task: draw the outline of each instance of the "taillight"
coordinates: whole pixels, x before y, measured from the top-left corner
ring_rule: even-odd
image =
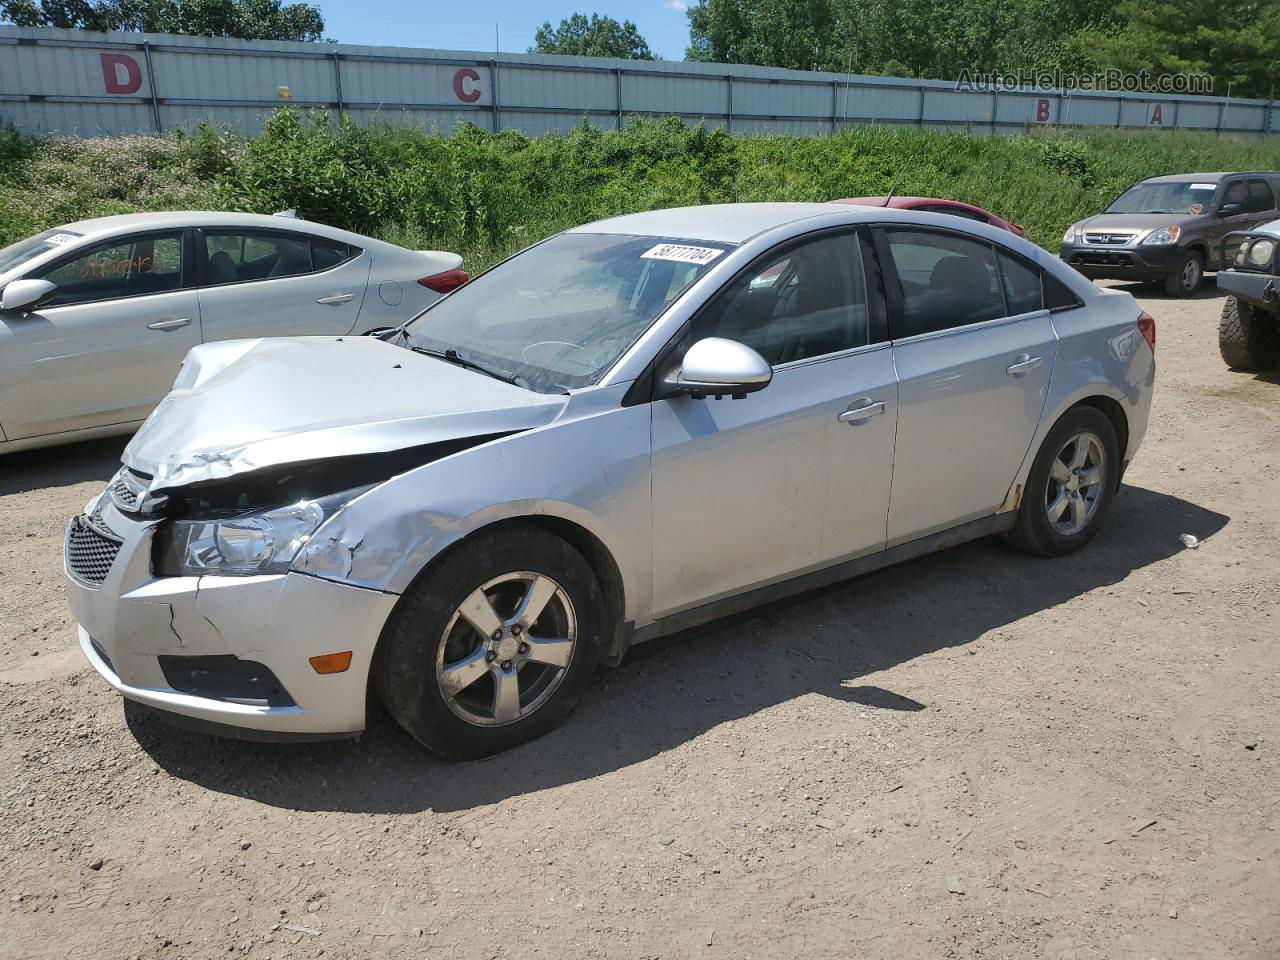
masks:
[[[1139,331],[1148,344],[1150,348],[1154,351],[1156,343],[1156,327],[1154,318],[1146,312],[1142,312],[1137,320],[1137,324]]]
[[[464,270],[454,269],[419,279],[417,283],[438,293],[447,293],[468,282],[469,276]]]

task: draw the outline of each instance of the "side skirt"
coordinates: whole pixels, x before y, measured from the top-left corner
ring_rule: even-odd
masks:
[[[1015,525],[1017,513],[1012,511],[962,524],[891,548],[838,563],[832,566],[764,586],[670,615],[633,630],[629,645],[634,645],[695,627],[769,603],[824,587],[986,536],[1007,532]]]

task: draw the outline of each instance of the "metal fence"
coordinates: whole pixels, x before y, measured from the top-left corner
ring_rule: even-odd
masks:
[[[740,133],[817,134],[856,124],[919,125],[996,133],[1046,125],[1209,130],[1227,133],[1275,133],[1280,126],[1274,101],[1101,92],[1031,90],[962,92],[952,83],[728,65],[449,51],[30,28],[0,27],[0,120],[30,131],[95,136],[169,131],[205,122],[246,133],[257,132],[269,111],[285,104],[345,113],[361,124],[376,120],[449,130],[466,121],[493,130],[512,128],[531,134],[565,130],[583,121],[605,127],[621,126],[631,116],[675,116]]]

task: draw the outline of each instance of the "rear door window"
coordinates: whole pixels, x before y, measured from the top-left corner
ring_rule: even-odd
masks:
[[[206,255],[205,286],[274,279],[305,274],[313,271],[311,239],[300,235],[259,231],[233,231],[207,230],[202,232]]]
[[[944,330],[999,318],[1007,314],[993,251],[988,243],[952,234],[919,229],[905,230],[887,229],[885,235],[901,289],[902,317],[895,339]]]
[[[312,238],[312,264],[315,271],[326,270],[352,259],[359,254],[360,250],[343,243],[322,238]]]
[[[37,272],[33,276],[54,283],[59,290],[44,304],[48,307],[61,306],[170,292],[183,287],[183,234],[178,232],[153,234],[100,244],[72,259]]]
[[[1247,200],[1246,211],[1251,212],[1265,212],[1273,210],[1275,206],[1274,196],[1270,187],[1265,181],[1258,179],[1249,181],[1247,187]]]
[[[1008,315],[1015,316],[1040,310],[1044,308],[1042,285],[1039,269],[1030,266],[1016,258],[1000,251],[998,257],[1007,306]]]

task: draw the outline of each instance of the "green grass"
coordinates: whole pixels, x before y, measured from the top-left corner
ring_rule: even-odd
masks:
[[[1053,249],[1067,224],[1096,211],[1136,179],[1161,173],[1240,169],[1280,169],[1280,139],[1242,139],[1174,131],[1043,131],[1003,138],[909,128],[863,127],[819,137],[738,136],[684,126],[677,119],[633,122],[624,131],[599,131],[583,125],[568,134],[532,138],[510,131],[492,135],[471,126],[447,136],[409,128],[364,128],[281,109],[258,136],[247,140],[204,129],[192,135],[109,139],[25,138],[0,127],[0,246],[68,220],[132,211],[193,208],[271,212],[292,206],[306,217],[415,247],[457,249],[474,271],[552,232],[605,216],[667,206],[725,201],[810,200],[885,193],[950,197],[977,204],[1026,227],[1031,240]]]

